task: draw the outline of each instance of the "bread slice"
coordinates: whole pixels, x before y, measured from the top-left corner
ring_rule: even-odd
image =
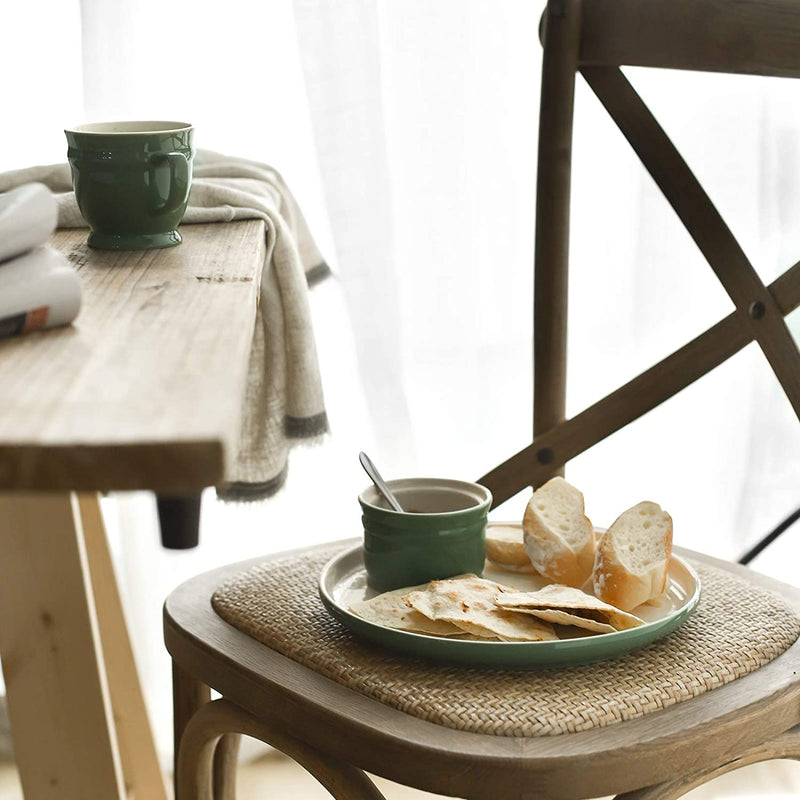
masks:
[[[534,572],[534,569],[524,547],[523,540],[523,532],[519,524],[509,525],[490,523],[486,530],[486,558],[495,566],[505,571],[522,572]]]
[[[591,576],[594,562],[595,538],[592,524],[585,514],[583,494],[561,477],[555,477],[535,491],[525,511],[523,519],[524,545],[531,562],[537,571],[555,582],[580,589]]]
[[[665,589],[672,548],[673,525],[671,517],[656,503],[644,501],[620,515],[601,538],[598,544],[593,573],[594,594],[600,599],[625,611],[629,611],[661,594]]]

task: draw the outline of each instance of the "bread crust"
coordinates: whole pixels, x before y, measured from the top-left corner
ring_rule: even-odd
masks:
[[[631,571],[622,563],[617,547],[617,523],[627,514],[643,504],[638,504],[624,513],[614,522],[600,539],[597,548],[592,576],[594,593],[598,598],[624,611],[630,611],[663,593],[666,587],[671,554],[673,529],[672,520],[668,513],[659,508],[667,525],[663,538],[666,558],[653,563],[644,571],[636,573]]]
[[[486,558],[494,565],[505,570],[517,572],[535,572],[534,568],[524,548],[523,539],[523,532],[519,526],[503,525],[488,525],[486,532]],[[518,540],[511,537],[518,536]]]
[[[574,487],[567,484],[580,508],[578,523],[581,542],[577,548],[573,548],[544,518],[536,507],[536,503],[541,491],[546,489],[553,481],[564,481],[560,478],[556,478],[546,484],[534,493],[526,508],[523,518],[523,525],[525,549],[535,569],[541,574],[555,582],[577,588],[582,588],[591,577],[594,564],[595,548],[595,539],[593,525],[585,514],[583,494]]]

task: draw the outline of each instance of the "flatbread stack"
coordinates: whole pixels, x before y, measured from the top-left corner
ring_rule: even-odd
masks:
[[[514,589],[470,574],[445,580],[433,581],[426,585],[397,590],[351,605],[351,611],[366,620],[383,626],[422,634],[487,641],[526,642],[551,641],[560,638],[553,625],[576,627],[592,633],[608,633],[643,625],[644,621],[573,587],[551,584],[536,592],[518,592]]]
[[[562,585],[550,584],[535,592],[519,593],[506,593],[496,599],[497,605],[508,610],[530,614],[552,623],[574,626],[598,633],[609,633],[641,626],[644,621],[578,589]]]
[[[496,603],[496,598],[511,590],[507,587],[469,574],[456,579],[433,581],[424,590],[411,592],[405,596],[405,601],[414,609],[431,620],[451,623],[463,632],[480,639],[496,639],[502,641],[538,641],[553,640],[557,638],[550,624],[542,620],[502,609]]]

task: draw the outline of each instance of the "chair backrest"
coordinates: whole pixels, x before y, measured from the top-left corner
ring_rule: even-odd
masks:
[[[761,281],[734,236],[669,138],[621,71],[620,66],[641,66],[777,76],[800,76],[800,2],[790,0],[549,0],[542,19],[543,54],[538,159],[534,293],[534,400],[533,443],[478,479],[492,491],[496,506],[530,485],[535,487],[562,471],[565,463],[666,400],[755,340],[762,350],[800,418],[800,351],[783,318],[800,304],[800,261],[767,287]],[[575,77],[579,71],[610,114],[687,229],[735,305],[735,311],[677,351],[571,419],[566,419],[566,349],[570,183]]]

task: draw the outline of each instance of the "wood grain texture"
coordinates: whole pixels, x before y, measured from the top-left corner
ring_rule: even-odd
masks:
[[[693,789],[717,777],[745,766],[773,759],[789,759],[800,760],[800,726],[797,726],[772,740],[757,745],[736,756],[736,757],[717,766],[710,766],[682,778],[655,786],[618,795],[614,800],[676,800]]]
[[[4,412],[0,417],[0,489],[97,490],[153,489],[178,492],[199,489],[219,482],[236,445],[258,294],[258,276],[265,257],[264,222],[254,220],[218,225],[195,225],[182,228],[184,243],[171,249],[134,252],[93,251],[85,246],[86,230],[57,231],[52,242],[78,269],[84,291],[84,305],[73,326],[0,341],[0,384],[3,388]]]
[[[235,800],[236,794],[236,775],[238,763],[238,757],[241,741],[241,735],[236,733],[226,733],[220,737],[215,749],[213,760],[213,800]]]
[[[800,76],[800,5],[794,0],[646,0],[584,0],[584,25],[580,53],[580,63],[590,65],[628,65],[775,76]]]
[[[731,753],[743,752],[790,729],[800,721],[800,641],[759,670],[698,697],[650,715],[603,728],[568,735],[522,738],[481,735],[441,727],[388,707],[348,689],[280,655],[222,621],[212,610],[209,598],[220,582],[264,558],[220,568],[185,583],[165,603],[165,640],[175,662],[260,719],[279,720],[286,734],[366,771],[425,791],[477,800],[494,800],[498,797],[524,799],[541,796],[554,800],[569,800],[613,794],[673,779],[677,775],[730,761]],[[800,612],[800,591],[736,565],[679,549],[680,555],[730,571],[782,596]]]
[[[118,742],[127,794],[143,800],[167,800],[166,788],[154,742],[135,662],[110,553],[98,494],[79,494],[78,502],[105,665],[115,728]]]
[[[173,690],[173,778],[175,785],[175,791],[177,796],[178,757],[182,736],[190,720],[199,709],[210,701],[210,688],[174,660],[172,664]]]
[[[223,698],[205,705],[191,720],[185,732],[179,756],[176,800],[212,800],[212,768],[217,741],[231,732],[248,735],[269,744],[293,759],[318,780],[336,800],[386,800],[382,794],[362,771],[348,763],[340,761],[287,734],[281,721],[268,718],[257,718]],[[215,794],[213,800],[219,800]]]
[[[0,494],[0,646],[15,753],[25,797],[33,800],[122,799],[125,795],[95,613],[89,586],[88,568],[81,529],[71,497],[66,494]]]
[[[753,340],[752,330],[741,324],[738,312],[734,312],[680,349],[580,413],[536,438],[534,443],[518,452],[477,480],[492,492],[494,508],[530,485],[539,486],[551,472],[553,465],[563,464],[662,403],[725,361]],[[781,314],[786,315],[800,306],[800,261],[767,287]],[[552,464],[543,464],[536,455],[546,447],[554,455]]]

